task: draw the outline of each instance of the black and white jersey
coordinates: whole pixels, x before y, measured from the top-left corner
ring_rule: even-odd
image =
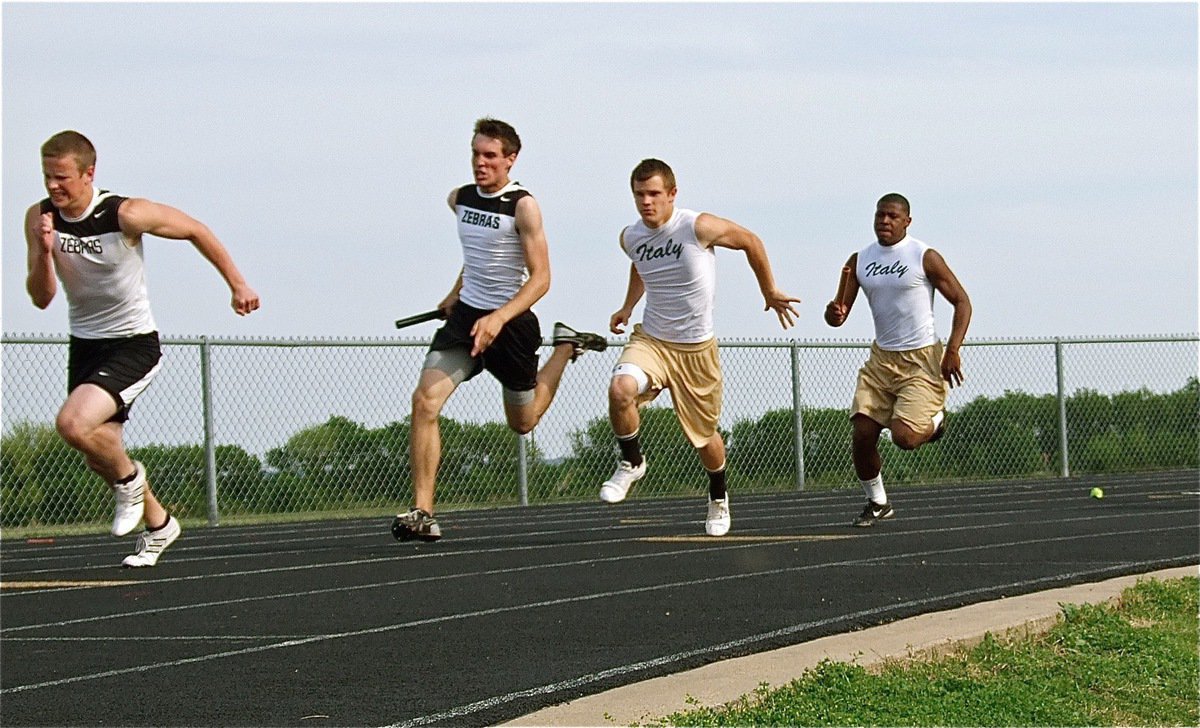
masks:
[[[463,283],[459,294],[460,300],[475,308],[490,310],[498,309],[512,299],[528,277],[524,254],[515,218],[517,204],[520,199],[531,194],[514,180],[495,193],[481,193],[475,184],[466,185],[458,189],[455,204],[458,233],[463,251]]]
[[[55,240],[52,252],[57,276],[61,281],[68,301],[70,331],[73,336],[88,339],[120,338],[153,332],[157,329],[149,305],[145,278],[142,246],[131,241],[122,233],[118,220],[118,208],[127,199],[104,190],[93,190],[92,202],[79,218],[67,218],[46,198],[40,204],[41,213],[53,213]]]

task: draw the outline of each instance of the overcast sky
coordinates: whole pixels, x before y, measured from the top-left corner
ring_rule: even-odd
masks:
[[[25,294],[24,209],[44,196],[38,147],[50,134],[72,127],[98,145],[97,186],[177,206],[214,229],[262,300],[262,310],[244,319],[232,314],[220,275],[185,242],[147,238],[146,257],[152,307],[164,335],[392,337],[394,318],[432,308],[451,287],[462,261],[453,218],[444,201],[450,189],[470,181],[469,143],[474,119],[489,114],[514,124],[525,145],[513,172],[541,201],[550,247],[554,283],[537,308],[546,333],[554,320],[601,332],[623,298],[629,261],[617,249],[617,232],[635,219],[628,172],[644,156],[664,158],[678,173],[678,205],[729,217],[765,240],[780,288],[803,299],[799,326],[785,334],[763,304],[743,255],[719,251],[716,330],[719,338],[871,338],[873,329],[863,301],[842,330],[829,329],[820,318],[847,255],[871,242],[874,203],[884,192],[899,191],[912,201],[912,234],[941,251],[975,304],[972,338],[1177,333],[1197,331],[1197,4],[229,4],[3,4],[3,331],[67,333],[65,298],[38,312]],[[940,335],[949,334],[949,308],[938,306]],[[405,335],[430,336],[436,326],[428,324]]]

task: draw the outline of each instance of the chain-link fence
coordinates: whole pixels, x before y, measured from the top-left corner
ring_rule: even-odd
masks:
[[[423,340],[252,340],[166,337],[162,371],[135,406],[125,437],[132,456],[146,464],[156,494],[177,516],[212,523],[275,517],[387,514],[411,501],[408,453],[410,399],[428,343]],[[1197,335],[1167,337],[972,341],[962,350],[965,383],[950,393],[949,435],[936,444],[907,453],[881,441],[888,484],[1196,467],[1200,458],[1200,393],[1197,386]],[[555,400],[533,434],[520,438],[505,427],[499,383],[486,374],[462,385],[442,412],[443,459],[438,479],[438,509],[571,500],[592,500],[616,464],[615,443],[607,417],[607,383],[623,342],[615,339],[606,353],[590,352],[568,367]],[[725,394],[721,425],[728,447],[729,487],[740,492],[853,485],[848,406],[870,342],[722,341]],[[6,335],[3,340],[3,444],[0,453],[0,517],[6,530],[99,530],[111,514],[110,494],[54,432],[53,419],[65,396],[66,338]],[[668,391],[642,413],[642,443],[651,468],[630,497],[703,494],[708,484],[698,459],[674,420]]]

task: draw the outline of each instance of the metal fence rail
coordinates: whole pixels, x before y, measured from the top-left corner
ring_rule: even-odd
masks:
[[[164,337],[164,368],[134,408],[125,438],[133,456],[147,464],[156,493],[177,515],[214,524],[275,514],[384,514],[411,500],[407,457],[410,398],[429,341],[406,339],[255,339]],[[936,445],[907,453],[882,443],[887,482],[897,483],[1198,466],[1200,403],[1197,391],[1197,335],[1147,337],[979,340],[963,346],[964,385],[951,391],[949,436]],[[729,445],[730,487],[742,491],[853,485],[846,411],[870,341],[729,341],[720,342],[726,396],[720,425]],[[533,434],[520,438],[504,427],[499,385],[486,374],[462,385],[443,412],[444,456],[437,489],[440,509],[592,498],[615,464],[615,445],[607,419],[606,383],[624,340],[612,340],[606,353],[589,353],[568,367],[555,401]],[[5,335],[2,342],[3,391],[0,514],[5,528],[97,528],[112,511],[108,493],[53,432],[53,419],[65,395],[66,337]],[[707,483],[701,466],[673,420],[668,392],[643,413],[643,442],[652,467],[633,497],[702,494]]]

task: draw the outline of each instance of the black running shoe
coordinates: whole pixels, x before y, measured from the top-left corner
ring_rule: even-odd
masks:
[[[894,511],[891,505],[887,503],[881,505],[869,500],[862,513],[857,517],[853,523],[854,526],[863,527],[868,527],[873,525],[877,521],[894,517]]]
[[[588,350],[600,352],[606,350],[607,342],[605,338],[595,333],[579,332],[560,322],[555,322],[553,330],[553,345],[569,344],[573,346],[573,353],[570,361],[575,361],[583,352]]]
[[[440,528],[434,516],[420,509],[412,508],[409,512],[397,515],[394,520],[391,528],[393,536],[400,541],[406,541],[414,539],[429,542],[436,541],[441,537]]]

